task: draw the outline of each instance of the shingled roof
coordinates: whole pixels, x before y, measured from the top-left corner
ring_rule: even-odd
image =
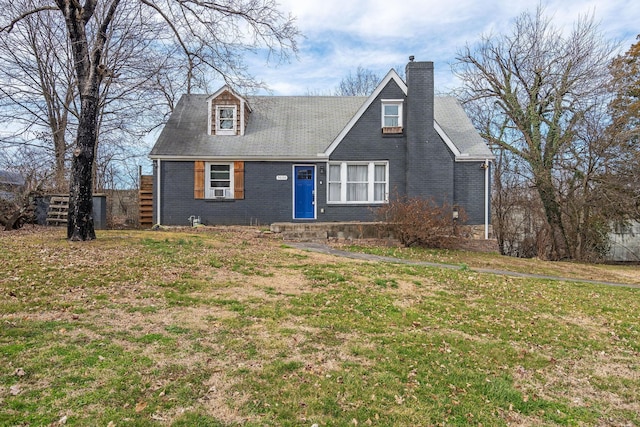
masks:
[[[309,96],[263,96],[246,98],[252,109],[244,136],[217,136],[208,134],[207,100],[209,95],[191,95],[182,96],[151,152],[149,157],[164,159],[188,159],[201,158],[259,160],[310,160],[322,158],[319,154],[324,152],[369,98],[363,97]],[[487,146],[475,130],[459,103],[453,97],[435,97],[434,120],[446,136],[441,135],[448,143],[455,145],[456,157],[462,160],[494,157]]]
[[[149,155],[153,157],[178,157],[264,159],[313,159],[329,145],[356,112],[367,97],[318,97],[314,96],[294,97],[248,97],[247,100],[252,109],[244,136],[219,136],[207,134],[208,119],[207,103],[208,95],[183,95]]]
[[[443,139],[448,138],[455,146],[459,153],[457,157],[458,160],[471,159],[491,159],[495,158],[485,142],[475,129],[471,121],[457,99],[453,97],[435,97],[434,104],[434,119],[445,135],[440,134]]]
[[[13,172],[2,170],[0,170],[0,184],[3,184],[19,186],[25,185],[25,180],[20,174]]]

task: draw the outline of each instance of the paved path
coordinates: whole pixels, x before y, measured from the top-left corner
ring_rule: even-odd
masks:
[[[337,249],[325,244],[313,242],[286,242],[289,246],[304,250],[332,255],[340,257],[369,261],[394,263],[423,266],[456,270],[461,270],[464,268],[474,272],[528,278],[576,282],[619,287],[623,287],[640,289],[640,285],[611,282],[576,278],[572,278],[515,272],[502,270],[483,268],[468,268],[458,265],[428,262],[410,260],[398,258],[368,254],[352,252]]]

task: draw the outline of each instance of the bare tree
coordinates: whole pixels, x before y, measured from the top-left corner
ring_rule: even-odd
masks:
[[[70,44],[60,44],[58,40],[67,38],[63,17],[54,10],[28,16],[10,33],[0,33],[0,92],[3,96],[0,105],[0,117],[12,126],[10,134],[1,144],[6,148],[17,145],[33,146],[51,154],[55,175],[46,187],[51,190],[63,192],[68,186],[68,171],[71,142],[76,131],[79,109]],[[163,122],[167,107],[173,106],[173,99],[167,99],[155,81],[161,78],[165,80],[184,80],[167,60],[159,61],[151,48],[157,42],[161,27],[151,19],[150,13],[128,5],[119,9],[105,44],[104,62],[112,74],[105,79],[100,92],[98,138],[95,145],[98,153],[100,140],[106,144],[118,144],[121,149],[130,148],[154,127]]]
[[[612,183],[615,190],[624,194],[618,199],[626,204],[626,210],[634,213],[634,219],[640,219],[640,75],[640,34],[637,42],[632,45],[626,53],[615,58],[611,65],[612,81],[612,90],[615,96],[609,107],[612,119],[608,130],[608,136],[613,140],[614,154],[620,161],[616,162],[615,168],[609,168],[602,180]]]
[[[39,146],[52,153],[54,172],[52,187],[60,191],[68,185],[66,179],[66,156],[70,143],[69,124],[75,120],[73,113],[73,103],[75,96],[75,83],[72,69],[68,65],[71,61],[69,54],[68,44],[64,43],[65,37],[65,28],[51,12],[45,12],[25,17],[20,27],[10,34],[4,34],[0,39],[0,94],[0,118],[14,127],[10,145],[14,145],[19,141],[28,146]],[[59,40],[63,41],[62,47]]]
[[[363,68],[362,66],[358,66],[355,74],[349,72],[349,74],[343,78],[335,92],[336,96],[369,96],[377,86],[381,79],[378,75],[371,70]]]
[[[47,188],[62,192],[68,187],[68,165],[71,143],[77,128],[78,106],[76,85],[70,46],[58,42],[66,39],[65,23],[59,13],[50,11],[28,16],[13,32],[0,34],[0,92],[4,95],[0,104],[0,116],[13,127],[10,140],[3,143],[5,147],[18,144],[36,147],[51,153],[55,174]],[[161,122],[166,109],[158,87],[148,83],[157,76],[169,74],[175,76],[175,70],[165,66],[166,62],[149,60],[156,57],[149,47],[156,42],[159,28],[140,10],[130,6],[120,8],[105,44],[105,63],[112,74],[103,84],[100,93],[100,117],[96,152],[100,141],[126,146],[148,133],[149,128]]]
[[[584,143],[576,136],[586,116],[599,107],[609,79],[608,68],[615,46],[605,40],[599,32],[593,18],[580,18],[568,34],[564,34],[552,25],[539,6],[534,14],[524,13],[516,19],[511,34],[497,36],[484,36],[476,47],[465,46],[458,54],[454,70],[463,85],[460,96],[465,103],[476,104],[476,109],[494,112],[476,123],[483,137],[494,146],[507,151],[524,163],[542,204],[550,238],[548,257],[554,260],[575,257],[563,216],[564,197],[568,194],[562,184],[569,182],[571,171]]]
[[[255,51],[264,47],[269,53],[286,57],[290,51],[296,51],[296,40],[299,34],[292,18],[281,15],[273,0],[230,0],[214,3],[189,0],[158,2],[150,0],[139,0],[135,6],[153,12],[152,20],[163,22],[170,45],[177,45],[187,64],[187,86],[188,92],[204,68],[220,73],[227,79],[248,83],[252,81],[242,64],[241,55],[245,50]],[[17,7],[4,9],[12,11],[0,28],[4,32],[11,32],[31,16],[54,11],[62,14],[66,27],[66,38],[57,42],[70,44],[80,106],[77,132],[73,151],[67,236],[71,240],[95,240],[92,213],[93,170],[100,117],[100,92],[105,82],[117,76],[105,61],[108,37],[120,10],[128,4],[119,0],[85,0],[83,5],[77,0],[62,0],[35,2],[25,0],[19,3],[3,1],[3,6],[13,5]]]
[[[609,232],[613,223],[620,220],[626,215],[625,210],[619,203],[623,200],[624,196],[603,179],[622,159],[617,156],[617,145],[607,132],[609,117],[606,110],[606,99],[594,102],[593,108],[585,114],[575,128],[573,137],[574,141],[567,155],[562,158],[556,176],[558,183],[563,218],[567,237],[573,258],[588,261],[593,261],[604,258],[609,249]]]

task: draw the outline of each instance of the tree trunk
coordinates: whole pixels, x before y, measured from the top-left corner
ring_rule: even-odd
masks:
[[[55,187],[57,191],[60,191],[66,187],[67,188],[65,163],[66,145],[63,128],[58,130],[59,131],[53,133],[53,137],[55,158]]]
[[[120,0],[113,0],[97,31],[93,44],[90,49],[85,27],[95,12],[97,0],[87,0],[82,7],[79,2],[64,0],[55,0],[65,18],[71,44],[81,104],[77,135],[73,155],[69,191],[69,207],[67,227],[67,238],[72,241],[96,239],[93,220],[93,193],[92,172],[97,134],[99,91],[103,70],[100,65],[108,28],[114,16]]]
[[[544,209],[550,234],[551,242],[551,246],[548,256],[550,260],[558,260],[570,258],[569,246],[563,224],[560,206],[556,197],[556,191],[553,185],[552,178],[550,169],[537,172],[535,176],[536,187],[540,196]]]
[[[97,123],[96,124],[98,99],[96,83],[95,91],[96,95],[82,95],[81,114],[76,142],[76,147],[73,154],[70,184],[69,210],[67,228],[67,238],[73,241],[92,240],[96,238],[93,219],[92,169],[93,165]],[[94,88],[91,88],[92,93]]]
[[[57,191],[61,191],[69,186],[69,182],[66,175],[67,170],[65,162],[68,148],[66,138],[66,134],[68,123],[68,117],[71,106],[74,100],[75,90],[70,86],[66,91],[64,103],[61,107],[56,103],[50,102],[50,120],[54,146],[55,162],[55,183]]]

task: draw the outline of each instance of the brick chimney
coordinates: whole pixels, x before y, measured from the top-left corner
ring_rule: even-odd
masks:
[[[406,125],[407,145],[407,196],[412,197],[421,197],[432,198],[438,203],[452,200],[453,194],[453,160],[448,149],[434,128],[434,62],[415,62],[412,55],[406,67],[407,93],[407,121]]]
[[[434,67],[433,62],[413,62],[412,57],[406,67],[406,75],[408,91],[407,101],[408,103],[408,113],[407,117],[408,123],[412,123],[424,122],[424,126],[411,126],[411,131],[408,137],[410,142],[425,142],[430,135],[428,134],[433,130],[434,104]],[[415,141],[410,140],[413,137]]]

